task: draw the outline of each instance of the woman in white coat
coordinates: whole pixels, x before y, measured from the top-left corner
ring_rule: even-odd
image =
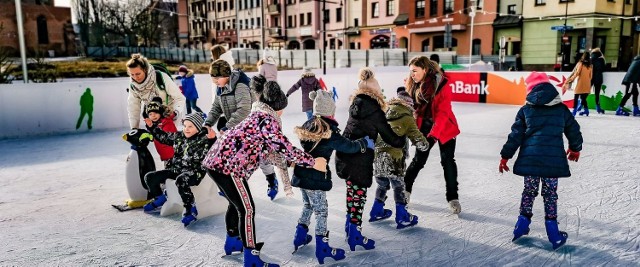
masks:
[[[135,129],[140,127],[140,118],[142,107],[148,103],[155,97],[161,97],[164,106],[168,109],[167,113],[172,115],[174,121],[179,121],[184,114],[185,102],[185,98],[176,84],[172,81],[171,77],[161,71],[155,70],[145,57],[140,54],[133,54],[130,59],[126,64],[129,75],[131,79],[128,94],[128,104],[127,106],[130,128]]]

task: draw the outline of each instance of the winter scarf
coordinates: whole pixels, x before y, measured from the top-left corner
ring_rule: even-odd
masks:
[[[142,99],[146,99],[149,103],[154,97],[159,96],[155,90],[156,82],[156,73],[154,67],[151,65],[149,65],[145,80],[141,83],[137,83],[137,82],[131,78],[131,84],[133,87],[133,93]]]

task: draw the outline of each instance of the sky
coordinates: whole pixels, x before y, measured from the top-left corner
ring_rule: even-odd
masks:
[[[71,0],[55,0],[55,6],[70,7],[71,4]]]

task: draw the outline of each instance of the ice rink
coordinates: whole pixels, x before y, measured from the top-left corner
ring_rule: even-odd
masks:
[[[499,154],[519,106],[453,103],[462,132],[458,139],[456,157],[459,169],[460,199],[463,210],[459,216],[452,215],[445,200],[443,174],[436,147],[432,152],[426,167],[418,176],[411,199],[410,211],[421,217],[419,224],[412,228],[396,231],[393,219],[372,223],[367,222],[375,187],[370,189],[363,231],[364,235],[376,241],[375,250],[350,252],[343,231],[345,208],[345,186],[343,180],[334,176],[334,189],[328,193],[330,245],[347,250],[347,259],[336,263],[329,259],[327,266],[501,266],[505,265],[550,266],[640,266],[640,118],[595,114],[578,118],[585,141],[579,163],[570,163],[573,176],[559,181],[558,204],[560,228],[570,234],[567,244],[556,251],[552,250],[544,229],[544,215],[541,196],[536,200],[530,235],[512,243],[512,230],[517,218],[523,179],[510,173],[498,173]],[[180,222],[180,215],[165,217],[147,214],[139,210],[119,212],[111,207],[127,198],[124,179],[125,162],[130,146],[120,138],[125,129],[66,135],[5,140],[0,141],[0,266],[133,266],[239,266],[242,262],[241,254],[222,258],[225,234],[224,215],[202,218],[186,229]],[[258,241],[266,243],[262,252],[262,259],[287,266],[318,266],[315,256],[315,241],[293,254],[292,240],[302,205],[299,189],[294,188],[295,196],[287,199],[282,191],[272,203],[266,195],[267,183],[259,170],[249,182],[256,204],[256,224]],[[292,128],[305,120],[298,103],[293,102],[283,115],[284,130],[294,144],[299,145]],[[347,104],[341,104],[337,110],[337,119],[343,129],[347,116]],[[394,206],[390,198],[386,206]]]

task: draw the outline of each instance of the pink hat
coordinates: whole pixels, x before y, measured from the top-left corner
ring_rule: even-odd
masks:
[[[549,83],[549,79],[546,73],[539,72],[533,71],[525,80],[527,94],[529,94],[533,88],[534,87],[539,84],[544,83]]]

